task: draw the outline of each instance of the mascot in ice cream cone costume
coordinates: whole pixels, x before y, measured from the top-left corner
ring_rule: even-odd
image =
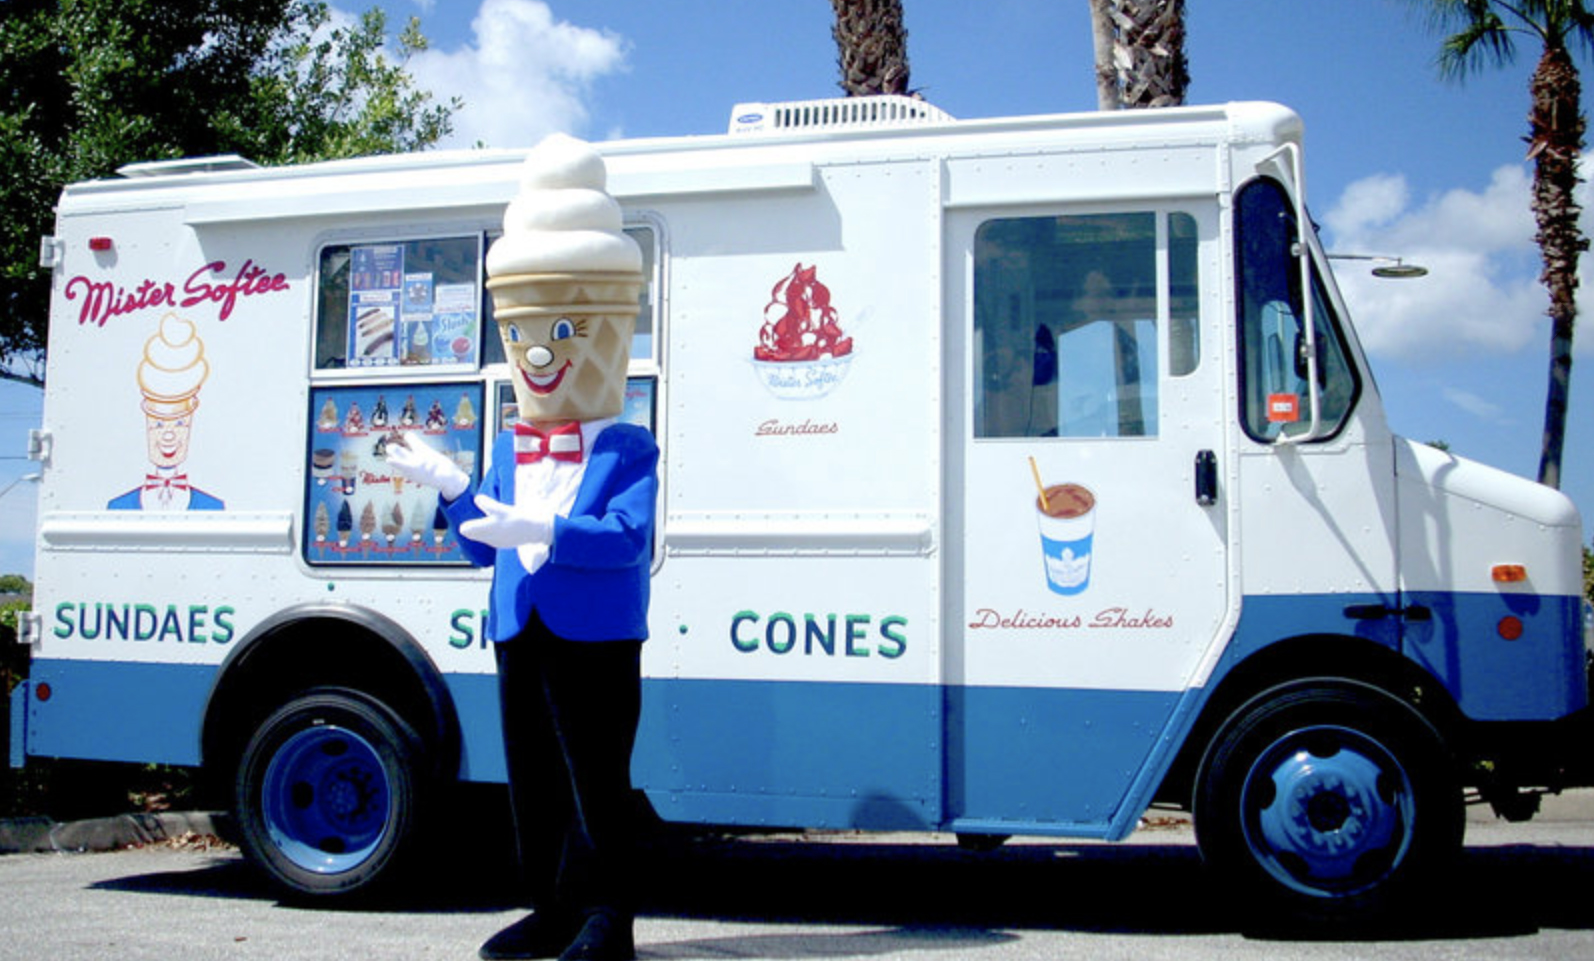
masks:
[[[483,944],[482,958],[628,959],[634,957],[632,880],[635,823],[629,770],[640,707],[640,648],[646,634],[659,449],[648,430],[616,421],[622,409],[628,359],[642,281],[640,249],[622,231],[621,209],[605,191],[606,171],[600,156],[580,141],[556,134],[527,155],[519,194],[505,211],[505,233],[487,253],[488,284],[513,383],[521,423],[497,437],[490,467],[478,490],[451,459],[417,441],[388,447],[389,465],[411,481],[435,486],[473,564],[495,567],[487,631],[495,643],[508,775],[522,867],[534,911]]]

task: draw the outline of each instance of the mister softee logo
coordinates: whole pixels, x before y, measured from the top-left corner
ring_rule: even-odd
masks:
[[[235,271],[224,260],[212,261],[193,271],[181,284],[147,278],[130,288],[110,281],[97,281],[83,275],[74,276],[66,282],[63,292],[67,301],[81,300],[79,324],[103,327],[111,318],[153,309],[190,308],[210,303],[218,306],[218,319],[227,321],[240,298],[287,291],[290,285],[284,274],[271,272],[247,258]]]

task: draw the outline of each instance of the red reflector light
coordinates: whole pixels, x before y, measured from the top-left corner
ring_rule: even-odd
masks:
[[[1524,583],[1527,579],[1527,574],[1525,566],[1517,564],[1502,564],[1494,566],[1491,570],[1492,579],[1497,583]]]
[[[111,238],[103,236],[97,236],[89,238],[89,248],[93,251],[100,252],[112,250],[113,242]]]
[[[40,682],[35,686],[33,694],[36,701],[43,702],[50,700],[53,693],[51,685],[47,682]]]
[[[1505,616],[1497,623],[1497,631],[1502,638],[1509,641],[1516,641],[1522,636],[1524,628],[1520,619],[1514,616]]]

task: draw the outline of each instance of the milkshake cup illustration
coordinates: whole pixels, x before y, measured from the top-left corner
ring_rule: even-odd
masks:
[[[1049,590],[1061,595],[1076,595],[1084,592],[1089,586],[1094,530],[1096,500],[1092,491],[1078,483],[1062,483],[1043,487],[1035,502],[1046,579]]]

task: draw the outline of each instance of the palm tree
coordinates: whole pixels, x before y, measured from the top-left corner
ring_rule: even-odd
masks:
[[[1442,75],[1457,79],[1488,62],[1499,66],[1513,61],[1517,36],[1536,37],[1543,49],[1530,83],[1531,102],[1528,158],[1535,163],[1532,202],[1543,266],[1540,279],[1549,291],[1551,328],[1550,365],[1538,481],[1559,489],[1575,322],[1578,257],[1590,245],[1579,226],[1580,209],[1572,194],[1579,179],[1576,166],[1584,145],[1585,119],[1580,112],[1581,79],[1569,46],[1594,47],[1594,16],[1584,0],[1411,0],[1428,8],[1433,26],[1447,34],[1438,59]]]
[[[1175,106],[1184,103],[1189,82],[1188,67],[1184,52],[1184,0],[1089,0],[1092,20],[1099,110]]]
[[[909,93],[909,71],[901,0],[832,0],[835,16],[833,35],[838,46],[841,77],[840,85],[848,96]]]

